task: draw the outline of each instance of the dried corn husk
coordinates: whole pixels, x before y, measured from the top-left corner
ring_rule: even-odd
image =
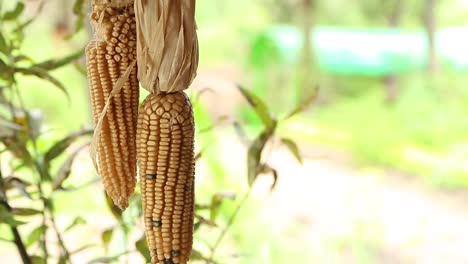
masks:
[[[137,56],[138,76],[143,88],[153,93],[181,91],[187,89],[196,75],[196,71],[198,66],[198,41],[196,32],[195,15],[195,0],[135,0],[135,8],[137,28]]]

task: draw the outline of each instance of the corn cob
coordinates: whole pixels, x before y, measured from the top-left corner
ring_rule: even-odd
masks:
[[[187,263],[191,255],[192,245],[194,209],[194,122],[191,104],[184,92],[151,94],[146,98],[141,107],[138,121],[137,144],[138,161],[142,194],[142,201],[146,230],[146,235],[153,263],[168,264],[172,263],[181,264]]]
[[[95,38],[87,45],[86,52],[91,102],[94,123],[97,124],[106,103],[117,81],[127,70],[132,61],[136,60],[136,26],[133,1],[117,1],[113,4],[107,1],[100,1],[94,0],[92,4],[91,23],[96,31]],[[103,120],[98,140],[97,159],[100,174],[103,179],[104,186],[107,193],[116,205],[124,210],[128,205],[128,201],[134,190],[136,183],[136,148],[135,144],[139,98],[139,86],[136,67],[134,68],[118,93],[110,99],[109,107]]]

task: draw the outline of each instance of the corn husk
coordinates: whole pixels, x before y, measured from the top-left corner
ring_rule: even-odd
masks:
[[[137,56],[138,76],[143,88],[153,93],[181,91],[187,89],[195,77],[198,65],[198,43],[195,20],[195,0],[135,0],[135,9],[137,28]]]

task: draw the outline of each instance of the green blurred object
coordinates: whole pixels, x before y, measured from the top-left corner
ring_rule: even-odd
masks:
[[[428,61],[428,43],[426,35],[423,31],[406,31],[398,29],[383,28],[379,29],[360,29],[329,27],[316,27],[312,35],[312,42],[318,66],[329,72],[337,74],[348,74],[372,76],[381,76],[424,69]],[[291,65],[300,63],[301,47],[303,41],[301,31],[297,28],[290,26],[280,25],[272,28],[268,31],[258,35],[253,42],[250,62],[255,67],[263,67],[272,62]],[[437,54],[442,63],[458,70],[468,70],[468,53],[465,48],[468,44],[468,27],[444,28],[436,34],[436,46]]]

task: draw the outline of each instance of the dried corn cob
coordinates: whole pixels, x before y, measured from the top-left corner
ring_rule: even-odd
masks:
[[[132,0],[103,1],[94,0],[92,4],[92,12],[90,18],[95,31],[95,39],[88,44],[86,51],[90,92],[93,111],[94,123],[97,125],[107,100],[116,84],[130,65],[136,58],[136,26],[134,9]],[[139,86],[136,68],[133,68],[128,78],[124,83],[120,91],[111,98],[98,135],[98,147],[97,151],[99,172],[102,178],[107,193],[118,207],[125,209],[128,205],[128,201],[134,190],[136,183],[136,148],[135,144],[139,98]]]
[[[152,263],[160,263],[164,264],[175,263],[187,263],[191,255],[192,245],[194,207],[194,122],[191,104],[184,92],[151,94],[146,98],[141,107],[138,121],[137,142],[138,163],[140,171],[140,178],[147,239],[152,258]]]

